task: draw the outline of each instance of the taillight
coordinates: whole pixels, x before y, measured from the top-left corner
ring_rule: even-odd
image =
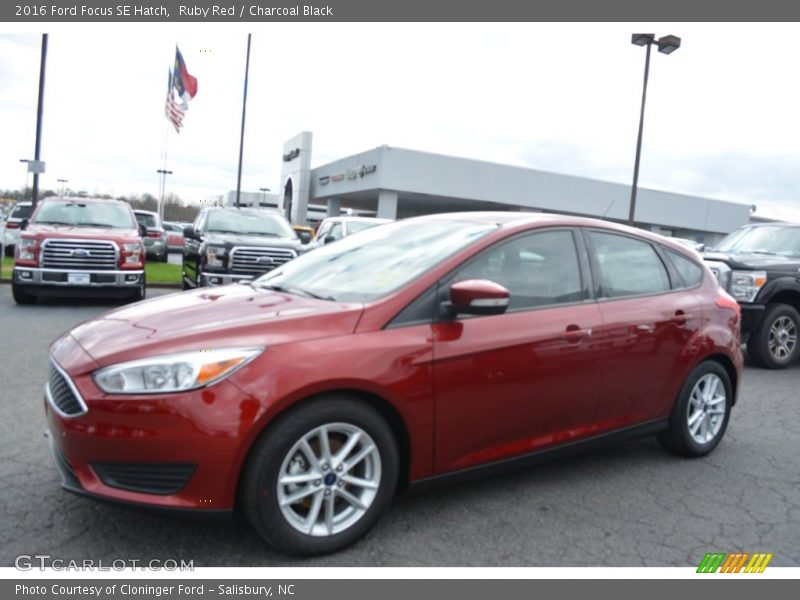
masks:
[[[741,315],[741,307],[737,301],[734,298],[721,288],[719,288],[717,298],[715,299],[715,303],[718,307],[734,311],[737,315]]]
[[[20,223],[16,222],[9,222],[6,224],[6,228],[9,229],[16,229],[20,228]]]
[[[147,237],[150,238],[159,238],[161,237],[161,233],[157,231],[148,231],[147,233]]]

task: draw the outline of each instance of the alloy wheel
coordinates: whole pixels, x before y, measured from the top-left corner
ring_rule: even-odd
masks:
[[[366,431],[354,425],[338,422],[319,426],[306,433],[294,444],[285,457],[279,471],[277,485],[277,499],[283,517],[294,529],[304,534],[316,537],[332,536],[347,530],[366,514],[376,497],[381,483],[382,464],[378,447]]]
[[[720,377],[714,373],[707,373],[699,379],[693,388],[687,406],[687,423],[690,435],[694,441],[700,444],[706,444],[715,439],[720,432],[725,419],[727,399],[726,388]]]
[[[781,316],[773,322],[770,328],[768,336],[768,347],[769,351],[774,358],[781,361],[786,360],[794,352],[797,341],[797,327],[795,322],[787,316]]]

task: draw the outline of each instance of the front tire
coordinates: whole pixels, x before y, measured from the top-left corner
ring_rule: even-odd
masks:
[[[755,365],[771,369],[784,369],[791,365],[798,357],[800,350],[798,343],[798,332],[800,328],[800,313],[790,305],[777,303],[768,306],[757,330],[751,335],[747,345],[748,356]]]
[[[658,436],[659,442],[668,450],[679,455],[689,457],[699,457],[708,454],[718,445],[726,430],[733,400],[733,388],[727,371],[719,362],[708,361],[700,364],[688,376],[682,387],[670,417],[668,430]]]
[[[359,540],[374,526],[394,495],[398,477],[398,449],[392,430],[377,410],[358,399],[343,395],[328,395],[309,402],[289,411],[267,429],[252,449],[243,473],[241,495],[244,512],[252,526],[270,546],[279,551],[302,556],[313,556],[337,551]]]
[[[28,305],[33,304],[37,302],[37,297],[27,292],[25,288],[15,283],[12,283],[12,294],[15,301],[18,305]]]

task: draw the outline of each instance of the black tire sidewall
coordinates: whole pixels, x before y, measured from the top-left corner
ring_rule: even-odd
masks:
[[[276,550],[302,556],[314,556],[339,550],[353,543],[365,535],[376,523],[394,495],[398,474],[398,456],[397,445],[391,429],[378,411],[364,402],[347,396],[337,394],[317,398],[289,411],[266,429],[252,449],[243,473],[241,500],[247,517],[254,529]],[[284,460],[292,446],[303,436],[316,427],[333,421],[355,425],[367,432],[378,447],[381,461],[381,480],[378,492],[370,507],[360,520],[341,533],[325,537],[311,537],[296,530],[284,519],[277,501],[277,479]]]
[[[698,365],[687,378],[682,387],[671,415],[669,428],[662,440],[669,449],[683,456],[694,457],[704,456],[714,450],[724,436],[730,417],[733,399],[733,388],[729,374],[721,364],[715,361],[706,361]],[[715,374],[720,378],[725,388],[726,398],[724,419],[721,427],[714,439],[704,444],[699,443],[693,439],[689,430],[687,415],[689,401],[693,390],[698,381],[707,374]]]

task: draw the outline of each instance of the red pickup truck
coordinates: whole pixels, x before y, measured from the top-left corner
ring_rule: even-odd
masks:
[[[16,245],[12,287],[14,299],[19,304],[31,304],[40,296],[99,296],[125,298],[136,301],[145,298],[146,282],[144,269],[145,253],[141,230],[129,205],[123,201],[88,198],[58,198],[43,199],[29,220],[23,220],[21,226],[23,230]]]

